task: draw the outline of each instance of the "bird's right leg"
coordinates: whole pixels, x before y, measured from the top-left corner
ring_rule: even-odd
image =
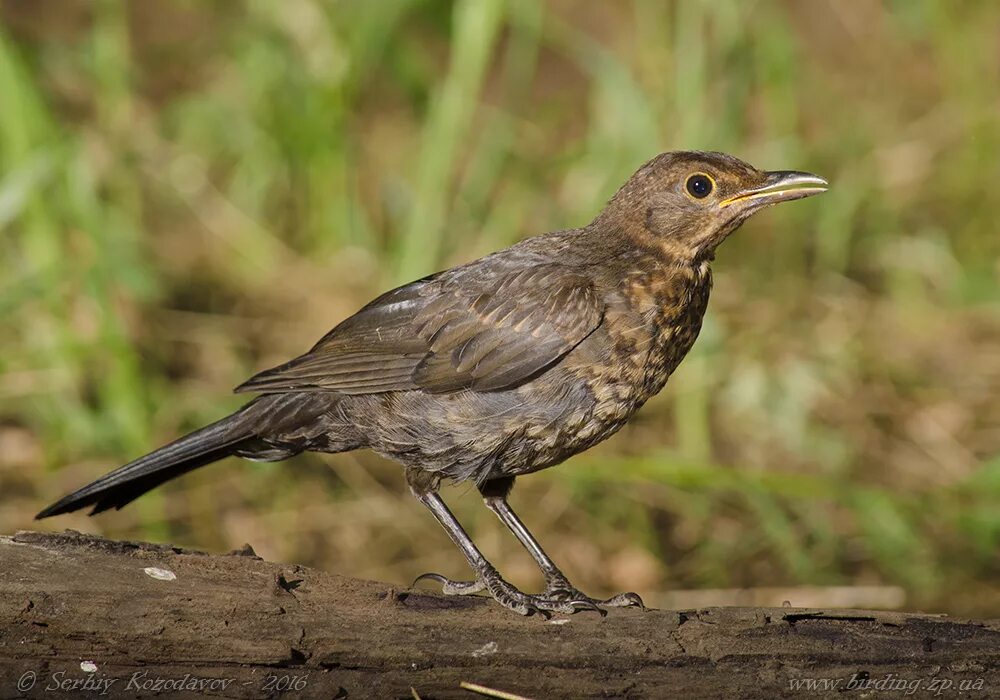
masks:
[[[428,485],[426,476],[408,468],[407,478],[414,496],[428,508],[462,552],[476,575],[475,581],[465,582],[453,581],[439,574],[430,573],[419,576],[414,583],[424,579],[431,579],[442,583],[444,594],[463,595],[485,590],[498,602],[505,607],[523,615],[530,615],[537,612],[547,617],[550,612],[570,613],[577,612],[582,606],[574,601],[560,601],[547,599],[523,593],[502,578],[499,573],[482,554],[440,497],[435,486]]]

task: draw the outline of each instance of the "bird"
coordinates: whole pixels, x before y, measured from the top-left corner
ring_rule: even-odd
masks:
[[[505,249],[387,291],[338,324],[303,355],[255,375],[234,390],[257,395],[237,411],[118,468],[40,511],[40,519],[92,506],[91,515],[123,506],[166,481],[231,455],[259,461],[279,461],[305,451],[333,453],[366,448],[402,464],[409,490],[432,514],[464,556],[475,577],[463,582],[430,572],[416,579],[437,581],[445,595],[488,594],[503,607],[523,615],[596,611],[603,615],[608,607],[643,607],[642,598],[633,591],[597,600],[574,587],[507,503],[516,478],[557,465],[615,434],[667,381],[698,337],[712,286],[711,264],[718,246],[750,217],[768,206],[825,192],[828,181],[805,171],[762,171],[722,152],[676,151],[661,153],[642,165],[617,191],[589,225],[529,237]],[[474,482],[484,502],[534,558],[545,580],[542,593],[525,593],[511,585],[485,557],[439,495],[443,485]]]

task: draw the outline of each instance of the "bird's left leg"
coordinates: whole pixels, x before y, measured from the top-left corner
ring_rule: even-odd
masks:
[[[546,553],[524,524],[511,508],[507,499],[514,483],[514,477],[503,477],[489,480],[479,486],[485,504],[517,538],[538,564],[545,578],[546,588],[540,597],[558,600],[588,602],[598,606],[619,607],[637,606],[644,607],[641,598],[634,592],[621,593],[605,600],[594,599],[582,593],[574,587]]]

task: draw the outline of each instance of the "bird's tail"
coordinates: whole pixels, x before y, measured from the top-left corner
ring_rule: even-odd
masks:
[[[302,415],[304,407],[301,395],[273,395],[256,399],[229,416],[178,439],[113,471],[59,500],[35,516],[39,519],[70,512],[93,505],[91,515],[113,508],[119,509],[150,490],[178,476],[233,454],[264,460],[282,459],[308,448],[308,444],[269,441],[266,435],[280,435],[281,424],[292,414],[299,422],[309,417]]]

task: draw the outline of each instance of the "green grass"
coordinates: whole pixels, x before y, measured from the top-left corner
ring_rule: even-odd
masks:
[[[5,532],[27,526],[32,512],[71,487],[240,403],[226,392],[253,371],[288,358],[385,287],[491,251],[538,232],[585,224],[639,163],[672,147],[728,150],[764,168],[807,168],[831,179],[830,193],[758,216],[719,251],[716,290],[702,337],[671,383],[620,436],[561,467],[524,480],[514,495],[541,538],[585,587],[608,590],[630,584],[601,562],[624,550],[645,563],[652,588],[879,583],[905,586],[911,605],[995,615],[1000,540],[999,273],[995,212],[1000,208],[999,7],[992,3],[793,4],[724,2],[538,3],[522,0],[459,2],[126,3],[107,0],[55,19],[33,4],[0,4],[0,494],[0,525]],[[251,541],[264,555],[399,581],[432,567],[461,573],[461,560],[406,494],[397,468],[370,455],[300,458],[287,465],[226,464],[187,477],[117,515],[53,523],[222,549]],[[503,568],[531,583],[530,564],[464,488],[455,507]]]

